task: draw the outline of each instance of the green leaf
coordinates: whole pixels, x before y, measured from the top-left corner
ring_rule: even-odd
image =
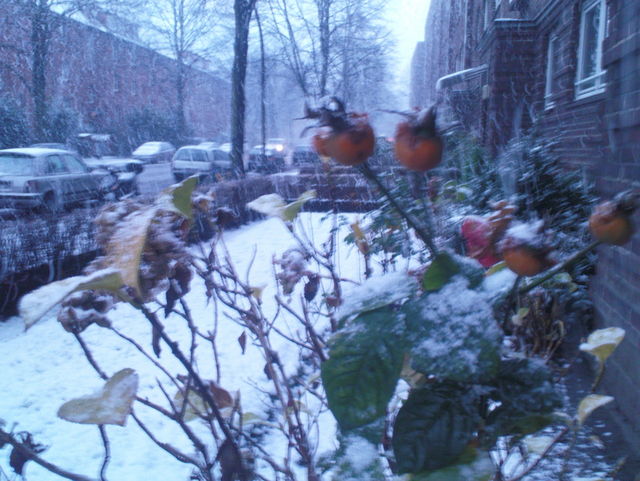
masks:
[[[460,272],[460,267],[449,253],[445,252],[440,252],[433,260],[423,276],[422,282],[422,286],[425,291],[436,291],[442,288],[454,276]]]
[[[625,334],[625,330],[617,327],[612,327],[610,328],[600,329],[593,332],[588,336],[586,343],[580,344],[580,350],[587,352],[596,357],[602,365],[614,351],[624,338]]]
[[[475,432],[479,419],[476,406],[476,396],[469,389],[457,385],[440,383],[413,390],[399,412],[394,423],[392,443],[397,465],[396,469],[398,473],[416,473],[438,469],[454,464],[464,451]]]
[[[22,297],[19,304],[19,313],[25,324],[25,330],[29,328],[37,322],[50,310],[65,299],[69,295],[77,291],[93,289],[114,292],[118,290],[123,284],[122,276],[119,270],[109,268],[97,271],[89,275],[79,276],[75,276],[48,284]]]
[[[488,381],[496,376],[500,360],[500,349],[502,341],[502,332],[495,321],[491,307],[481,293],[467,289],[467,281],[461,278],[456,281],[448,284],[436,293],[427,293],[418,299],[405,303],[402,309],[411,343],[410,356],[412,369],[427,375],[436,375],[439,379],[460,382],[471,382]]]
[[[422,287],[426,292],[437,291],[453,279],[453,277],[459,274],[468,279],[470,288],[474,288],[481,284],[485,276],[485,272],[481,265],[475,260],[443,251],[437,255],[427,269],[422,280]]]
[[[127,417],[130,413],[132,404],[135,399],[138,386],[138,376],[133,369],[125,368],[108,379],[102,389],[96,393],[68,401],[60,407],[57,414],[61,418],[71,422],[86,424],[111,424],[125,426]]]
[[[464,454],[457,460],[455,465],[426,473],[420,473],[408,476],[408,481],[488,481],[492,479],[496,472],[496,468],[489,453],[484,451],[478,451],[472,448],[467,448]]]
[[[500,261],[485,271],[485,276],[489,276],[494,274],[503,270],[507,267],[506,262],[502,261]]]
[[[158,213],[158,208],[153,206],[130,214],[126,219],[119,224],[114,234],[110,239],[106,248],[106,256],[105,263],[110,267],[120,270],[124,284],[133,288],[140,295],[139,271],[141,259],[146,243],[150,225]]]
[[[330,342],[329,359],[323,363],[321,371],[323,384],[327,395],[328,405],[342,430],[350,430],[371,423],[385,414],[388,403],[395,389],[403,363],[402,335],[393,331],[398,323],[396,314],[390,308],[384,308],[362,314],[351,323],[348,328],[336,334]]]
[[[487,416],[487,423],[497,435],[517,434],[528,434],[538,431],[555,420],[554,410],[562,406],[562,399],[553,382],[552,375],[548,368],[542,361],[528,358],[506,359],[501,362],[498,377],[493,383],[493,388],[490,396],[492,400],[501,403]]]
[[[296,218],[300,211],[303,205],[308,201],[316,197],[316,190],[309,190],[304,192],[293,202],[286,205],[283,210],[281,216],[285,221],[292,221]]]
[[[183,420],[187,422],[198,419],[206,419],[207,415],[207,404],[197,391],[193,389],[189,389],[185,397],[185,393],[184,390],[178,390],[174,396],[173,401],[177,412],[179,413],[184,411]],[[187,404],[188,405],[184,406],[186,396],[186,400]]]
[[[199,181],[198,176],[191,176],[178,184],[171,186],[165,190],[165,193],[170,195],[172,209],[178,212],[188,219],[193,219],[192,194]]]
[[[615,399],[610,396],[591,394],[582,399],[579,404],[578,409],[577,418],[579,425],[583,425],[587,418],[597,409],[613,401]]]

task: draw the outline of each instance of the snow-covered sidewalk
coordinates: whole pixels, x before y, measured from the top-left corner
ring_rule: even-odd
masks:
[[[5,430],[17,423],[16,431],[29,431],[37,441],[48,446],[43,458],[69,470],[96,478],[102,461],[103,449],[97,427],[70,423],[56,417],[57,410],[65,401],[99,390],[103,383],[86,360],[77,341],[58,324],[55,309],[26,333],[22,320],[16,316],[0,326],[0,418],[6,422]],[[108,426],[107,430],[111,443],[112,454],[107,473],[109,479],[122,481],[153,480],[188,480],[190,467],[177,461],[156,446],[130,418],[126,427]],[[226,244],[239,272],[244,273],[256,250],[250,278],[256,286],[266,284],[263,296],[265,313],[275,314],[273,267],[271,259],[296,244],[281,220],[272,218],[225,233]],[[230,391],[240,390],[243,410],[255,413],[264,412],[264,407],[256,388],[267,388],[267,379],[263,373],[264,361],[259,350],[249,342],[243,355],[238,340],[243,331],[240,326],[220,314],[217,337],[222,374],[219,385]],[[111,331],[92,324],[82,335],[100,366],[110,375],[124,368],[133,368],[140,376],[138,395],[166,405],[156,379],[166,383],[161,373],[131,345],[124,342]],[[118,330],[137,341],[150,351],[151,330],[147,321],[129,305],[120,304],[107,315]],[[136,412],[161,441],[168,442],[184,452],[193,453],[191,443],[174,423],[136,403]],[[207,305],[203,282],[195,276],[187,299],[195,320],[204,331],[213,329],[214,315],[212,304]],[[343,276],[358,280],[362,269],[360,257],[355,249],[338,242],[338,263]],[[309,234],[319,241],[325,241],[331,228],[331,220],[322,221],[324,214],[304,214],[300,216]],[[163,322],[168,333],[184,348],[188,345],[190,334],[179,317],[171,316]],[[198,351],[198,367],[205,377],[215,378],[214,361],[210,346],[202,342]],[[30,461],[25,468],[27,479],[44,481],[61,479]],[[296,350],[286,346],[287,341],[277,338],[275,345],[287,367],[293,367],[298,357]],[[174,375],[183,370],[164,345],[160,360]],[[8,448],[0,450],[0,469],[11,478]],[[294,322],[287,326],[287,317],[281,315],[284,330],[298,329]],[[328,449],[331,441],[327,439],[320,443]],[[342,240],[348,231],[344,230],[338,237]]]

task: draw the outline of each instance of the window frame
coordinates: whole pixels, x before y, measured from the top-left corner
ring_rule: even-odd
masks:
[[[553,90],[553,83],[554,79],[557,74],[554,70],[554,55],[559,55],[558,48],[559,37],[557,33],[552,33],[548,35],[547,48],[547,61],[545,77],[545,84],[544,103],[545,109],[552,109],[555,105],[555,100],[552,98],[558,93]]]
[[[604,79],[606,72],[602,65],[603,42],[606,37],[606,32],[608,12],[607,6],[605,0],[585,0],[582,5],[580,15],[580,28],[577,57],[577,63],[575,85],[575,100],[581,99],[604,92],[606,88],[606,83]],[[594,8],[600,8],[600,16],[598,24],[596,51],[596,73],[583,79],[583,68],[585,53],[585,38],[587,26],[586,23],[586,15]],[[592,81],[594,82],[594,86],[585,88],[581,85]]]

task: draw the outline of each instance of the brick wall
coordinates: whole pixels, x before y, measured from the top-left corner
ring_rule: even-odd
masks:
[[[70,19],[59,19],[60,25],[54,31],[47,70],[47,97],[51,105],[67,107],[79,113],[84,128],[99,130],[123,123],[130,113],[146,108],[164,113],[174,110],[177,98],[172,82],[176,67],[173,60],[141,45]],[[30,76],[29,57],[19,53],[17,48],[29,52],[29,22],[12,2],[0,2],[0,44],[9,44],[11,48],[0,48],[0,92],[11,96],[31,114],[33,108],[29,88]],[[212,137],[228,130],[230,100],[228,83],[202,70],[190,69],[186,108],[187,121],[195,136]]]
[[[603,65],[607,70],[604,124],[610,140],[605,160],[594,169],[597,174],[597,187],[604,197],[610,197],[623,190],[640,187],[640,2],[628,0],[609,0],[609,35],[604,44]],[[597,271],[592,287],[592,294],[595,301],[599,326],[618,326],[626,329],[626,338],[608,364],[609,371],[605,378],[605,387],[617,398],[617,403],[630,419],[628,426],[634,427],[640,440],[640,424],[637,419],[640,408],[640,309],[640,234],[637,232],[627,245],[619,247],[604,246],[599,249],[599,259]],[[640,225],[640,214],[636,213],[634,219],[636,227]]]
[[[586,178],[594,182],[600,195],[609,198],[626,189],[640,189],[640,0],[608,0],[608,34],[603,45],[603,66],[606,70],[606,91],[577,100],[575,88],[582,0],[529,0],[521,3],[527,9],[513,10],[507,0],[500,2],[498,11],[491,10],[491,22],[487,29],[484,24],[485,1],[493,10],[494,0],[467,0],[466,20],[456,17],[460,4],[457,0],[433,0],[427,21],[425,38],[427,75],[422,77],[428,97],[435,98],[435,83],[439,77],[458,71],[450,45],[466,37],[464,68],[488,64],[485,86],[489,96],[480,102],[480,114],[474,115],[478,137],[495,154],[521,129],[526,129],[535,118],[539,134],[554,146],[565,168],[582,172]],[[592,292],[599,326],[621,326],[627,331],[627,337],[611,361],[610,373],[606,377],[606,388],[617,398],[622,414],[627,416],[629,429],[640,431],[637,415],[640,411],[640,301],[640,234],[636,233],[631,242],[621,247],[601,247]],[[547,50],[551,36],[556,36],[558,68],[554,78],[556,88],[552,97],[553,105],[545,104]],[[640,227],[640,213],[633,220]]]

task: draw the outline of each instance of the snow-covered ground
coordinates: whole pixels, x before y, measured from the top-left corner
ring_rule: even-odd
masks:
[[[88,363],[74,337],[61,328],[54,310],[26,333],[22,320],[16,316],[0,326],[0,416],[6,423],[5,430],[17,423],[16,431],[24,430],[33,434],[36,441],[48,446],[44,458],[74,472],[96,478],[102,461],[103,450],[98,427],[70,423],[56,417],[57,409],[67,400],[95,392],[104,384]],[[122,481],[153,480],[187,480],[191,468],[175,460],[151,442],[133,420],[129,419],[126,427],[108,426],[107,431],[111,443],[112,455],[107,474],[109,479]],[[265,312],[272,315],[275,311],[272,257],[295,245],[295,241],[279,219],[272,218],[225,233],[226,244],[239,272],[244,273],[256,248],[256,254],[250,277],[253,285],[267,284],[263,295]],[[243,356],[238,340],[243,328],[221,316],[217,335],[222,377],[219,385],[231,391],[240,390],[244,411],[263,413],[264,406],[255,388],[267,388],[267,379],[263,373],[264,361],[259,350],[248,342]],[[110,375],[126,367],[135,369],[141,379],[138,394],[166,405],[155,379],[166,381],[155,367],[134,348],[108,330],[92,325],[83,334],[99,365]],[[115,327],[148,348],[151,338],[149,324],[131,306],[120,304],[108,314]],[[135,409],[161,441],[168,442],[187,453],[194,452],[190,442],[175,424],[136,403]],[[194,278],[191,291],[187,296],[194,318],[205,331],[213,328],[213,306],[205,304],[204,285],[199,278]],[[338,259],[342,276],[360,280],[361,258],[355,248],[338,245]],[[322,222],[323,214],[304,214],[301,219],[310,235],[321,241],[326,240],[332,222]],[[163,321],[168,332],[183,348],[188,345],[189,335],[181,319],[170,317]],[[210,347],[202,343],[198,356],[200,372],[211,372],[209,378],[216,378]],[[28,479],[42,481],[61,479],[30,461],[24,470]],[[184,372],[165,347],[160,360],[174,374]],[[0,450],[0,469],[10,476],[9,449]],[[291,367],[297,360],[297,351],[290,348],[281,351],[281,358]],[[324,449],[331,448],[330,441],[324,440]],[[286,341],[282,340],[276,348],[285,347]],[[325,422],[333,423],[328,414]],[[346,228],[339,237],[347,235]],[[291,322],[291,329],[298,328]]]

